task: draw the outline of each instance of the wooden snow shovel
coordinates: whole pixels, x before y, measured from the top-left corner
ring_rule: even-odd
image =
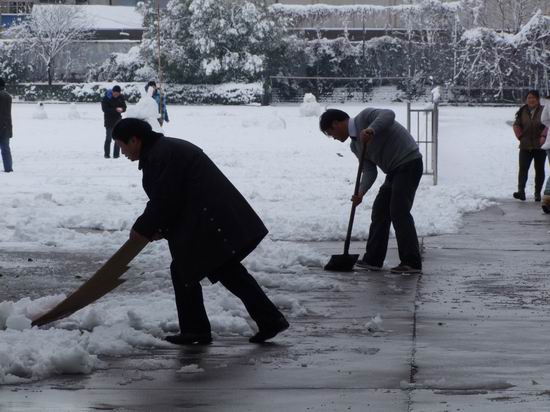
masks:
[[[355,264],[358,259],[359,255],[355,254],[350,255],[349,251],[351,236],[355,213],[356,205],[352,204],[346,237],[344,247],[344,254],[340,255],[332,255],[328,263],[325,265],[324,270],[329,271],[347,272],[352,271]],[[359,192],[360,181],[364,162],[364,158],[366,147],[364,143],[361,152],[355,185],[354,194],[356,197]]]
[[[150,241],[134,240],[129,239],[124,244],[96,273],[63,301],[46,313],[33,320],[32,326],[41,326],[46,324],[69,316],[97,300],[117,287],[126,281],[120,278],[129,268],[129,264]]]

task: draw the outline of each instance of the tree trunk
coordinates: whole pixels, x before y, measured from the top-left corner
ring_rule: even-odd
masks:
[[[50,86],[52,85],[53,77],[53,66],[51,61],[49,61],[47,67],[48,81],[48,85]]]

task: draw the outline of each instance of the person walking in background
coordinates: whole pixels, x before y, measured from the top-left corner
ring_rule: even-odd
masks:
[[[112,138],[112,130],[116,123],[122,118],[121,114],[126,111],[127,107],[123,95],[122,95],[120,86],[116,85],[111,89],[107,90],[102,101],[102,110],[104,114],[104,126],[106,130],[106,136],[104,146],[104,158],[110,158],[110,150]],[[113,156],[114,158],[118,158],[120,154],[120,148],[114,141]]]
[[[146,92],[157,102],[158,108],[158,114],[159,112],[158,121],[161,127],[164,122],[169,122],[169,119],[166,106],[166,95],[162,95],[162,105],[161,102],[161,97],[160,92],[157,86],[155,81],[149,81],[145,88]],[[162,111],[162,115],[160,114]]]
[[[526,102],[517,112],[513,126],[515,135],[519,142],[519,158],[518,191],[513,193],[513,198],[526,201],[525,188],[528,178],[528,172],[532,161],[534,160],[535,172],[535,186],[534,201],[541,201],[541,192],[545,177],[545,165],[546,153],[541,147],[545,141],[547,130],[541,122],[541,117],[543,108],[540,104],[540,94],[537,90],[532,90],[527,93]]]
[[[5,90],[5,81],[0,78],[0,149],[2,157],[4,169],[5,172],[13,172],[12,158],[10,146],[10,140],[13,134],[11,111],[12,99],[10,95]]]

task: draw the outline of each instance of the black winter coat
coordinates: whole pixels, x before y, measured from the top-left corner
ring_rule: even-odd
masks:
[[[143,214],[136,220],[133,229],[150,239],[156,232],[161,231],[168,241],[173,260],[171,269],[187,281],[196,281],[201,279],[228,262],[240,261],[253,251],[268,232],[262,221],[241,194],[200,148],[184,140],[167,137],[154,133],[153,141],[141,149],[139,167],[143,172],[143,187],[149,199]]]
[[[13,133],[12,128],[12,122],[11,111],[12,99],[10,95],[4,90],[0,90],[0,138],[11,138]]]
[[[113,128],[116,123],[121,119],[121,114],[116,109],[120,107],[125,111],[127,107],[124,98],[122,94],[115,98],[112,94],[112,90],[108,90],[102,100],[102,110],[104,114],[104,126],[107,128]]]

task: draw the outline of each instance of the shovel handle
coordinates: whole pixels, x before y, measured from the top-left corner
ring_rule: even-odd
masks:
[[[352,203],[352,206],[348,226],[347,233],[344,246],[344,255],[349,255],[349,249],[351,240],[352,228],[353,227],[356,205]],[[356,197],[359,193],[360,181],[363,167],[365,154],[366,150],[366,144],[363,144],[361,151],[355,185],[354,194]]]

